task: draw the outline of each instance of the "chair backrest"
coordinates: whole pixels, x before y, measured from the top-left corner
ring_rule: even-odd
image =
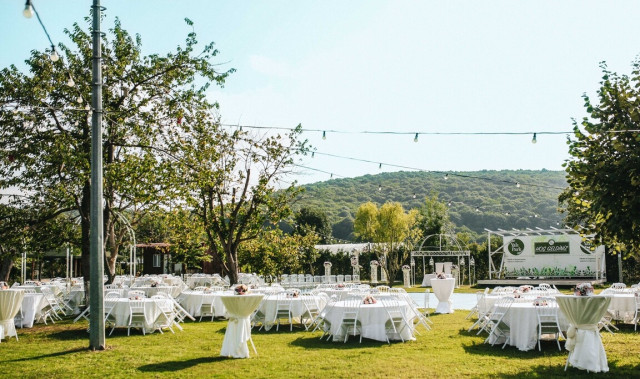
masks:
[[[363,296],[350,296],[344,300],[344,305],[343,310],[342,319],[350,319],[354,320],[358,318],[360,306],[362,305],[363,301]]]
[[[491,319],[499,322],[509,310],[511,306],[515,300],[513,297],[508,296],[504,296],[497,300],[494,306],[491,311],[491,315],[489,316]]]
[[[431,292],[429,288],[426,288],[424,294],[424,307],[426,308],[430,308],[430,292]]]
[[[622,283],[614,283],[609,287],[615,290],[622,290],[626,288],[627,287],[626,284]]]
[[[488,312],[489,310],[487,309],[486,300],[486,296],[485,292],[479,291],[476,294],[477,302],[476,306],[479,314],[482,315]]]
[[[138,290],[130,290],[128,293],[128,297],[132,297],[145,298],[146,296],[144,291]]]
[[[374,288],[378,290],[378,292],[383,293],[389,292],[390,287],[389,286],[381,285],[382,286],[378,286]]]
[[[552,288],[550,284],[546,283],[541,283],[537,286],[542,289],[547,289],[547,290]]]
[[[129,303],[129,307],[132,314],[144,314],[144,308],[145,304],[144,301],[140,300],[130,300]]]
[[[552,322],[557,323],[558,317],[558,311],[559,309],[555,298],[551,297],[541,297],[536,299],[536,311],[538,319],[539,324]]]
[[[111,292],[107,292],[105,296],[105,299],[110,298],[118,298],[120,297],[120,293],[115,291],[109,291]]]

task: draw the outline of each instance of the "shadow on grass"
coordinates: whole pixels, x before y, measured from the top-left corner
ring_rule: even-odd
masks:
[[[219,357],[203,357],[185,360],[172,361],[150,364],[138,367],[138,370],[142,372],[174,372],[190,368],[197,365],[202,364],[224,361],[224,360],[233,359],[233,358],[222,357],[218,356]]]
[[[307,337],[300,337],[291,342],[290,345],[311,349],[322,349],[329,350],[327,349],[338,350],[352,349],[375,348],[379,348],[382,346],[388,346],[387,342],[376,341],[365,338],[362,339],[362,343],[359,343],[359,336],[350,336],[346,343],[342,339],[338,341],[333,341],[332,339],[326,340],[326,336],[321,341],[318,336],[309,336]],[[403,343],[400,341],[391,341],[391,345],[398,343]]]
[[[638,378],[640,375],[640,368],[632,365],[622,365],[618,366],[615,362],[608,362],[609,372],[605,373],[594,373],[572,367],[568,367],[566,371],[564,369],[564,363],[560,365],[554,365],[550,366],[546,365],[539,365],[527,367],[525,371],[519,373],[509,374],[500,373],[499,377],[509,379],[517,379],[533,377],[538,378],[546,377],[550,378],[563,377],[579,378],[592,377],[611,377]]]
[[[59,357],[70,354],[86,352],[90,350],[86,347],[80,347],[74,349],[63,351],[42,355],[21,358],[5,361],[3,362],[17,362],[37,360],[45,358],[55,357]]]

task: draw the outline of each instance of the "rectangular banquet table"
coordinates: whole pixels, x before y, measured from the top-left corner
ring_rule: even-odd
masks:
[[[249,358],[249,351],[247,342],[251,342],[255,353],[258,354],[251,338],[251,325],[250,316],[258,307],[264,295],[260,294],[231,295],[222,295],[221,299],[227,310],[229,319],[220,354],[222,356],[237,358]]]

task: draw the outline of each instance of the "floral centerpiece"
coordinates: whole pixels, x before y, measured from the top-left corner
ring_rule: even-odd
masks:
[[[377,301],[373,296],[369,295],[366,295],[363,300],[363,304],[376,304],[377,302]]]
[[[236,295],[244,295],[249,291],[248,287],[244,284],[238,284],[234,289],[235,296]]]
[[[548,304],[546,300],[545,299],[537,298],[536,300],[535,298],[533,305],[536,306],[547,306]]]
[[[300,294],[300,291],[296,289],[291,289],[286,292],[286,297],[289,298],[298,298]]]
[[[583,283],[577,284],[574,290],[574,295],[577,296],[589,296],[593,295],[594,290],[592,285],[588,282]]]
[[[436,274],[436,278],[439,279],[446,279],[447,277],[445,273],[441,272],[437,273]]]
[[[412,268],[408,265],[403,265],[402,268],[403,271],[410,271],[411,269]]]
[[[513,297],[516,298],[516,299],[521,297],[521,294],[519,290],[514,290],[513,293]]]
[[[373,266],[377,266],[375,267],[379,266],[379,262],[376,260],[372,260],[371,262],[370,260],[370,265]]]
[[[533,288],[533,286],[529,285],[523,285],[518,288],[518,291],[522,293],[526,293],[530,292]]]
[[[344,283],[340,283],[335,286],[339,289],[341,289],[345,288],[345,284]]]
[[[324,267],[332,267],[332,263],[328,261],[324,262]]]

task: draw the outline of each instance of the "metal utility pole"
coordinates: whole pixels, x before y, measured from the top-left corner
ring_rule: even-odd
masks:
[[[90,249],[90,298],[89,302],[90,308],[90,350],[105,350],[104,298],[103,279],[104,272],[103,229],[103,183],[102,138],[102,98],[101,35],[100,27],[101,19],[101,8],[99,0],[93,0],[92,11],[92,41],[93,45],[92,68],[92,110],[91,149],[91,168]]]

